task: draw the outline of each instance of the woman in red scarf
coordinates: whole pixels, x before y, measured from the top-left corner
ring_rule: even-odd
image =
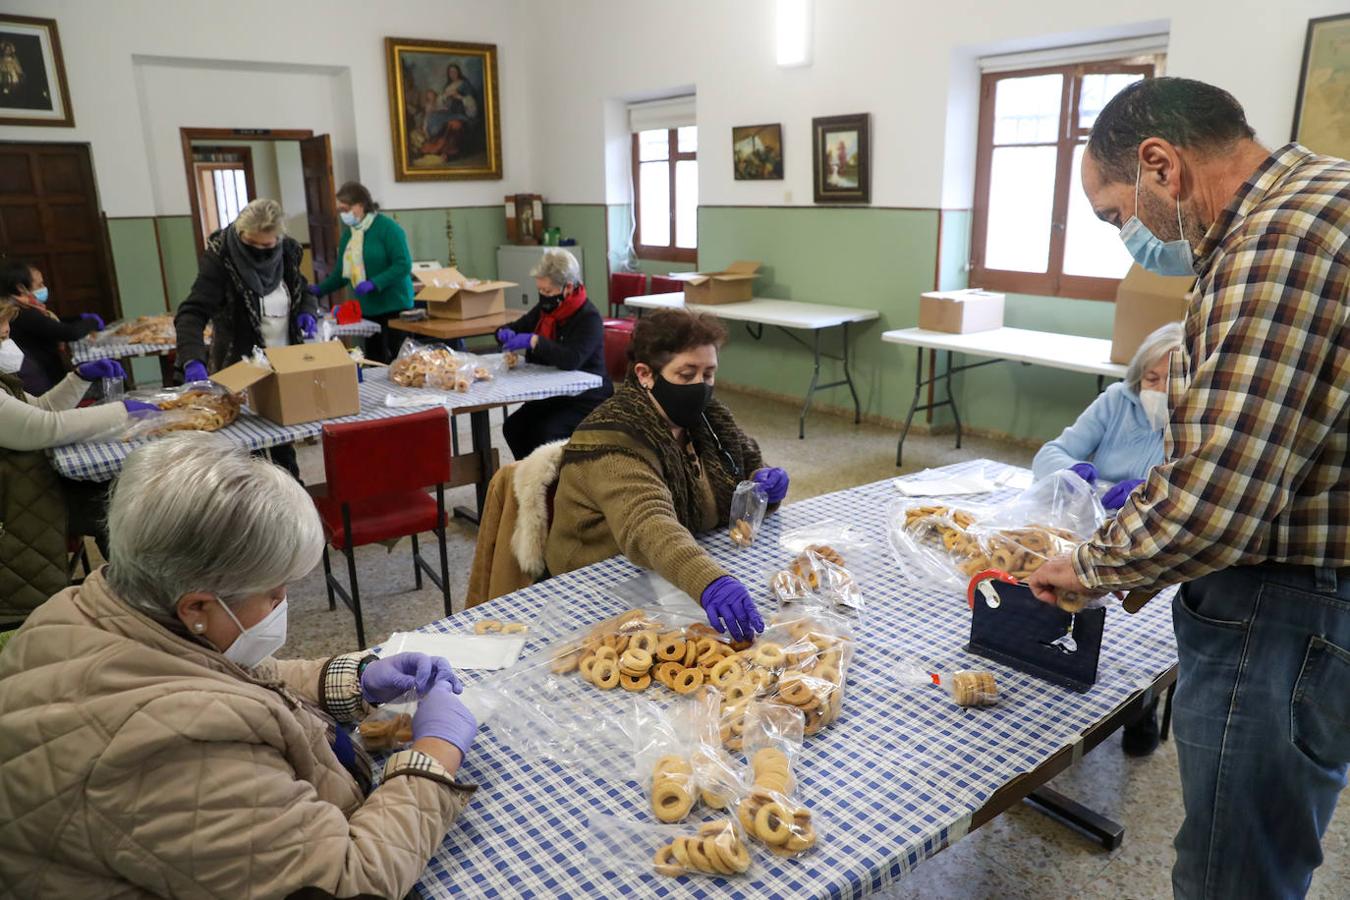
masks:
[[[517,321],[497,332],[497,339],[505,351],[524,352],[527,362],[568,370],[590,372],[603,378],[600,386],[574,397],[557,397],[527,402],[506,419],[503,432],[515,459],[520,460],[542,444],[569,438],[577,425],[597,406],[614,392],[604,364],[603,320],[598,310],[588,301],[576,258],[564,249],[548,250],[533,271],[540,302]]]

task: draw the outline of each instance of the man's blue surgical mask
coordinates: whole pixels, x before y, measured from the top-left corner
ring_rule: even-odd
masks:
[[[1183,236],[1175,241],[1162,241],[1137,217],[1141,169],[1137,172],[1135,193],[1136,213],[1120,228],[1120,237],[1132,257],[1144,268],[1156,274],[1166,276],[1177,276],[1194,275],[1194,258],[1189,242],[1184,239],[1179,198],[1177,200],[1177,213],[1179,234]]]

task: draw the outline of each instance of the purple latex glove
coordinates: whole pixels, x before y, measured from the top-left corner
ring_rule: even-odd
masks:
[[[744,585],[732,576],[722,576],[708,585],[701,596],[701,603],[708,615],[709,624],[719,632],[729,633],[734,640],[751,640],[756,632],[764,631],[764,624],[753,601]]]
[[[445,682],[438,682],[419,700],[412,724],[414,739],[435,738],[447,741],[457,748],[466,756],[476,736],[478,724],[473,715]]]
[[[359,296],[364,296],[372,292],[377,288],[373,281],[367,279],[362,281],[355,286],[355,293]]]
[[[322,292],[318,284],[310,284],[306,287],[306,291],[313,296],[318,297],[322,296]]]
[[[367,702],[379,704],[391,701],[408,691],[414,691],[420,696],[425,695],[437,683],[446,682],[454,693],[462,693],[463,687],[446,658],[415,652],[405,652],[370,662],[363,671],[360,684],[363,696]]]
[[[99,379],[122,379],[126,377],[124,369],[119,362],[109,359],[100,359],[78,365],[75,369],[77,375],[87,381],[93,381]]]
[[[184,377],[186,382],[193,382],[206,381],[209,377],[206,366],[202,362],[193,360],[185,364],[184,369]]]
[[[495,336],[498,343],[503,345],[516,336],[516,332],[509,328],[501,328],[496,332]]]
[[[752,480],[762,486],[771,504],[780,503],[788,493],[789,477],[783,468],[770,467],[757,470],[752,476]]]
[[[531,345],[531,341],[534,336],[532,333],[525,332],[516,334],[513,333],[511,337],[502,343],[502,349],[506,351],[513,351],[518,352],[530,350]]]
[[[98,314],[92,313],[81,313],[80,318],[84,320],[92,321],[98,331],[104,330],[106,326],[104,320]]]
[[[144,402],[136,400],[123,400],[122,402],[126,410],[131,417],[135,419],[141,419],[154,416],[159,415],[161,411],[159,407],[154,404]]]
[[[1071,465],[1068,471],[1072,471],[1090,485],[1095,483],[1097,479],[1097,471],[1092,463],[1086,462]]]
[[[305,338],[314,337],[317,332],[317,321],[313,315],[301,312],[296,318],[296,324]]]
[[[1106,492],[1102,500],[1103,505],[1106,509],[1115,510],[1121,507],[1134,489],[1144,483],[1144,479],[1129,479],[1117,483]]]

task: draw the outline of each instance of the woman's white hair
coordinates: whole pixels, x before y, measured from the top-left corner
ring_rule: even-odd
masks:
[[[264,198],[257,198],[247,204],[239,213],[234,223],[237,232],[241,234],[270,234],[285,235],[285,215],[281,204],[275,200]]]
[[[325,539],[311,496],[284,470],[261,457],[253,457],[215,434],[185,433],[162,438],[129,454],[113,489],[108,518],[111,565],[107,577],[112,588],[126,603],[162,621],[172,619],[179,599],[189,592],[206,592],[230,603],[267,592],[307,574],[319,561]]]
[[[551,249],[546,251],[530,273],[532,277],[546,278],[561,288],[581,284],[581,275],[579,263],[571,253],[564,249]]]
[[[1138,394],[1145,372],[1171,351],[1182,347],[1184,340],[1184,329],[1179,321],[1162,326],[1146,337],[1132,358],[1127,368],[1125,379],[1128,388]]]

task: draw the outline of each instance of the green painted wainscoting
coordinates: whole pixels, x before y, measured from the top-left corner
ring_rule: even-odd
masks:
[[[607,256],[608,242],[605,217],[607,208],[602,204],[545,204],[545,222],[547,227],[559,227],[563,239],[573,239],[582,247],[584,257],[582,277],[590,300],[603,314],[607,314],[608,298],[608,276],[609,268]]]

